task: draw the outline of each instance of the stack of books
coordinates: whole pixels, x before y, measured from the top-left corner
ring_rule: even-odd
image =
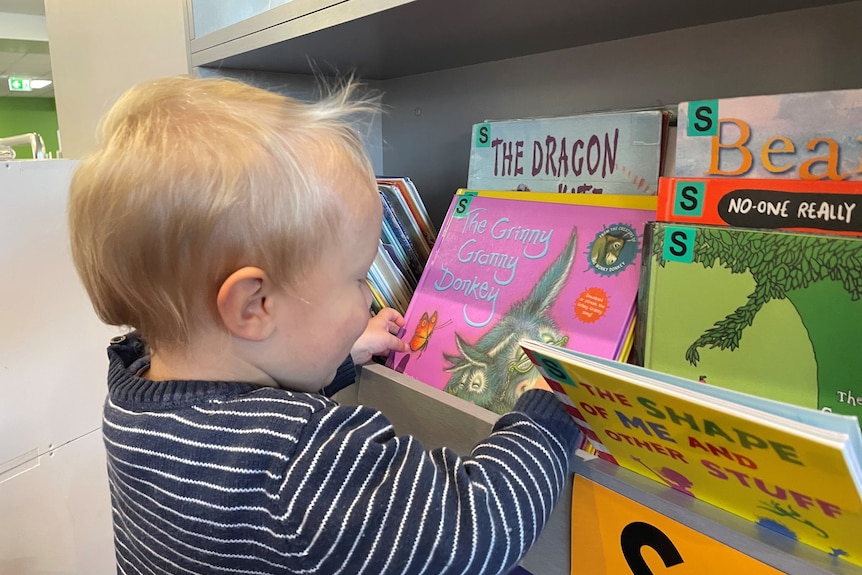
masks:
[[[372,294],[372,312],[377,313],[382,307],[389,307],[405,313],[436,239],[436,232],[421,198],[413,182],[408,177],[379,177],[377,181],[383,212],[383,221],[377,255],[368,274],[367,281]]]
[[[517,344],[521,338],[532,338],[612,359],[626,360],[632,344],[645,223],[655,218],[656,196],[669,114],[655,110],[481,123],[473,127],[468,187],[455,194],[405,316],[404,340],[411,346],[407,353],[391,353],[387,365],[420,381],[500,414],[510,410],[519,396],[528,389],[548,386]]]
[[[860,129],[862,122],[862,89],[694,101],[680,105],[674,178],[660,179],[656,224],[647,227],[643,275],[641,285],[638,348],[646,368],[803,406],[856,416],[862,404],[862,261],[862,184]]]

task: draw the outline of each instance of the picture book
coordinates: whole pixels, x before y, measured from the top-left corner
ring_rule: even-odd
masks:
[[[403,336],[410,346],[408,353],[392,353],[386,365],[415,379],[499,413],[509,410],[523,391],[543,382],[516,343],[522,336],[548,341],[611,358],[619,357],[634,317],[644,223],[654,218],[654,196],[650,209],[643,209],[643,198],[633,197],[635,208],[618,207],[626,202],[622,197],[519,193],[519,199],[484,196],[484,192],[464,191],[454,197],[405,316]],[[529,200],[536,195],[557,198],[557,202]]]
[[[710,177],[780,178],[810,180],[833,180],[862,179],[862,141],[859,127],[862,122],[862,89],[764,95],[684,102],[679,105],[674,176],[702,178]]]
[[[645,253],[638,312],[638,325],[644,327],[644,367],[797,405],[854,415],[862,408],[862,352],[862,238],[730,227],[653,223],[646,227]]]
[[[376,314],[384,307],[392,308],[403,314],[407,309],[414,287],[405,277],[403,269],[396,265],[397,260],[390,250],[391,246],[386,246],[381,241],[378,245],[378,252],[373,262],[366,279],[372,295],[372,302],[371,311]]]
[[[862,566],[862,496],[862,471],[859,458],[862,453],[862,438],[857,417],[837,415],[756,397],[534,341],[523,341],[521,345],[589,438],[601,458],[652,479],[685,494],[728,511],[795,540],[831,554],[837,559]]]
[[[571,551],[572,565],[578,565],[579,572],[592,575],[616,575],[628,573],[658,573],[678,565],[684,565],[685,573],[703,575],[743,574],[748,575],[779,575],[783,572],[769,566],[692,528],[670,518],[582,475],[575,475],[572,493]],[[649,548],[653,552],[646,552],[643,547]]]
[[[433,245],[436,237],[436,229],[431,221],[424,203],[412,179],[408,177],[384,176],[378,176],[377,181],[378,185],[393,186],[400,192],[403,202],[410,211],[410,215],[403,218],[406,226],[408,222],[419,231],[424,239],[425,258],[430,253],[430,249]]]
[[[862,236],[862,211],[857,212],[857,206],[862,206],[862,181],[801,180],[729,178],[660,178],[658,197],[657,221],[817,232]]]
[[[428,256],[422,257],[418,251],[417,247],[395,209],[389,197],[381,189],[379,192],[383,209],[383,217],[381,235],[381,241],[392,249],[397,256],[399,266],[408,271],[408,278],[411,282],[411,287],[415,287]]]
[[[404,314],[431,250],[435,233],[427,217],[423,202],[409,178],[377,178],[383,215],[378,252],[366,278],[372,297],[371,312],[376,313],[384,307],[391,307]]]
[[[473,125],[467,187],[471,189],[600,194],[656,194],[668,121],[668,112],[660,110],[594,113],[556,117],[483,122]]]
[[[399,180],[386,180],[378,179],[378,187],[380,192],[386,199],[408,238],[413,248],[424,262],[430,254],[430,248],[434,240],[429,241],[423,226],[417,218],[412,202],[405,193],[402,188],[403,183]],[[418,203],[424,208],[424,203]]]

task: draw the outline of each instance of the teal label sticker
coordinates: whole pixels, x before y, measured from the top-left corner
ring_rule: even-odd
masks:
[[[599,232],[589,247],[588,253],[591,268],[600,275],[609,276],[617,275],[634,262],[640,250],[640,241],[636,230],[630,225],[623,223],[618,223],[607,227]]]
[[[572,379],[559,362],[551,358],[541,355],[536,354],[539,364],[544,376],[549,379],[572,386],[577,386],[576,382]]]
[[[702,181],[692,182],[677,181],[674,193],[673,210],[673,215],[687,217],[701,217],[703,210],[703,206],[705,194],[705,182]]]
[[[687,135],[690,137],[705,136],[714,136],[718,135],[719,120],[718,115],[718,100],[706,100],[702,101],[693,101],[688,104],[688,112]]]
[[[488,123],[476,124],[474,146],[477,148],[486,148],[491,146],[491,125]]]
[[[468,191],[458,196],[456,202],[455,208],[453,212],[453,218],[457,219],[461,219],[465,217],[469,211],[469,207],[474,197],[476,197],[477,193]]]
[[[696,234],[696,230],[691,228],[686,228],[671,226],[667,226],[664,233],[663,252],[663,259],[666,261],[674,261],[684,263],[692,263],[694,256],[694,250]]]

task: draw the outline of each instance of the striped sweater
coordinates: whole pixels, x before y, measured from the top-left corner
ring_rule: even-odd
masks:
[[[103,433],[107,450],[118,574],[385,574],[504,573],[517,562],[537,538],[559,496],[579,433],[553,394],[537,390],[524,393],[513,412],[500,418],[492,433],[465,458],[445,448],[427,453],[416,438],[397,435],[380,411],[360,406],[341,406],[320,394],[299,393],[242,383],[191,381],[154,382],[135,375],[148,361],[141,341],[130,334],[109,347],[109,393],[104,410]],[[353,372],[349,362],[340,373]]]

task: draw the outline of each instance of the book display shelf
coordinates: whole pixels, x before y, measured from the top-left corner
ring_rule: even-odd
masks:
[[[843,562],[837,562],[827,554],[804,545],[794,545],[791,540],[718,508],[694,499],[635,473],[584,454],[572,468],[575,487],[584,478],[611,491],[627,502],[622,512],[615,508],[613,515],[617,520],[629,513],[631,505],[641,505],[675,526],[673,530],[662,527],[685,561],[695,562],[707,552],[714,562],[735,551],[751,559],[752,564],[763,567],[763,571],[745,571],[753,573],[823,574],[862,575],[862,568]],[[446,446],[464,453],[490,432],[497,415],[458,398],[382,366],[373,364],[362,367],[358,385],[343,391],[336,397],[343,403],[373,406],[385,413],[399,433],[415,435],[429,449]],[[572,540],[571,504],[574,487],[570,481],[541,536],[522,561],[524,567],[535,574],[564,575],[578,572],[579,559],[572,560],[569,553]],[[576,522],[576,530],[598,537],[598,527]],[[690,541],[690,533],[702,535],[709,543],[705,550],[703,541]],[[603,534],[605,540],[619,540],[620,534]],[[631,522],[644,523],[643,516],[637,516]],[[587,569],[584,573],[597,572]]]
[[[798,0],[730,0],[716,4],[683,0],[596,2],[585,0],[498,1],[486,0],[296,0],[258,3],[270,9],[253,10],[242,20],[223,18],[212,0],[187,0],[192,15],[189,47],[192,66],[204,74],[238,76],[250,82],[295,93],[306,91],[315,74],[330,76],[351,73],[382,93],[386,113],[368,128],[369,148],[379,174],[410,176],[420,190],[432,221],[439,227],[455,191],[466,185],[472,125],[487,120],[575,114],[596,111],[671,107],[682,101],[749,95],[854,88],[862,87],[862,40],[857,31],[862,17],[862,1]],[[787,539],[630,472],[595,460],[579,462],[574,469],[576,488],[588,479],[597,492],[605,489],[715,543],[715,563],[726,553],[738,552],[763,566],[763,572],[862,574],[862,569]],[[445,445],[464,453],[489,432],[497,415],[377,364],[363,367],[357,387],[343,391],[342,402],[360,402],[383,410],[399,433],[416,435],[428,449]],[[554,575],[572,572],[571,484],[541,537],[522,563],[531,572]],[[669,535],[685,563],[692,557],[675,535]]]

